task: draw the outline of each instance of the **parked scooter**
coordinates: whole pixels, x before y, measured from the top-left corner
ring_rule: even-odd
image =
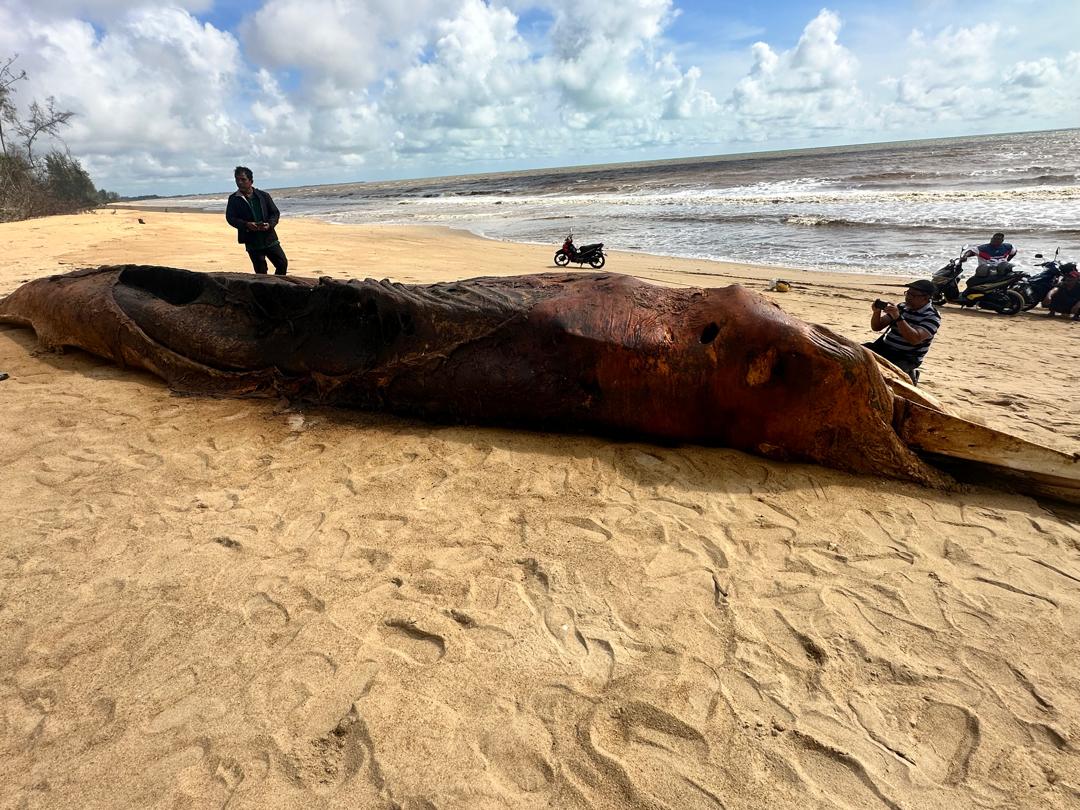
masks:
[[[962,251],[960,256],[949,260],[947,264],[938,270],[931,279],[935,287],[935,292],[932,296],[932,303],[939,305],[947,303],[951,300],[955,302],[959,297],[958,281],[963,276],[963,264],[966,259]]]
[[[952,303],[964,307],[975,307],[989,310],[1005,315],[1015,315],[1023,309],[1026,303],[1025,297],[1017,290],[1012,288],[1026,280],[1026,274],[1016,271],[988,276],[968,285],[961,291],[959,287],[959,281],[963,274],[963,265],[966,258],[962,251],[960,256],[952,259],[933,276],[932,280],[936,288],[932,301],[936,304]]]
[[[603,243],[585,245],[580,248],[574,247],[572,231],[567,237],[561,248],[555,253],[554,260],[556,265],[562,267],[567,266],[571,261],[581,265],[588,263],[592,267],[596,269],[602,268],[605,263],[605,256],[602,250]]]
[[[1039,304],[1059,281],[1063,275],[1076,270],[1076,263],[1072,262],[1063,263],[1058,261],[1059,249],[1057,249],[1052,260],[1042,262],[1037,266],[1044,269],[1026,279],[1018,288],[1025,298],[1024,310],[1030,310]],[[1042,254],[1034,254],[1036,259],[1044,258]]]

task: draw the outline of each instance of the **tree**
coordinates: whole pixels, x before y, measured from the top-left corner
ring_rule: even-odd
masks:
[[[97,192],[91,179],[78,160],[65,153],[54,150],[45,157],[47,180],[47,191],[57,209],[76,211],[97,204]]]
[[[60,130],[69,124],[75,112],[57,109],[56,99],[50,95],[43,106],[35,99],[29,104],[28,117],[21,117],[14,101],[15,83],[27,78],[26,71],[14,69],[18,54],[0,63],[0,221],[84,210],[118,198],[115,193],[95,189],[93,182],[78,160],[67,151],[53,148],[42,156],[34,153],[43,136],[62,142]]]
[[[4,128],[5,123],[14,127],[18,121],[16,109],[11,99],[14,92],[12,85],[17,81],[27,79],[25,70],[16,72],[12,66],[18,58],[18,53],[6,60],[0,68],[0,154],[7,154],[8,148]]]
[[[70,111],[60,111],[55,108],[55,98],[50,96],[46,101],[45,109],[35,100],[30,104],[30,120],[26,122],[18,121],[15,128],[23,139],[23,147],[31,164],[35,163],[32,151],[34,141],[42,134],[46,134],[59,138],[59,128],[67,125],[75,113]]]
[[[35,183],[32,168],[23,156],[13,151],[0,155],[0,221],[23,219],[33,215],[33,203]]]

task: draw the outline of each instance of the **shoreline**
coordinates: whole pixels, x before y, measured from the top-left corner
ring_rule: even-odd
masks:
[[[933,271],[918,275],[867,272],[863,270],[817,270],[811,267],[796,267],[730,260],[657,253],[626,248],[616,248],[606,253],[614,254],[642,256],[655,259],[669,259],[681,262],[700,262],[721,267],[768,268],[777,273],[809,273],[815,275],[857,276],[871,283],[881,280],[909,281],[918,278],[929,278]],[[286,221],[314,221],[337,228],[360,228],[417,229],[421,232],[427,229],[437,229],[466,234],[486,242],[544,248],[553,254],[559,246],[555,243],[525,242],[487,235],[471,229],[439,224],[402,224],[398,222],[341,222],[317,216],[282,217]],[[160,206],[149,203],[143,206],[136,203],[111,203],[96,209],[102,213],[113,209],[158,214],[201,214],[205,216],[224,216],[224,211],[220,214],[200,208],[180,206]],[[723,279],[723,274],[702,272],[702,276],[715,275]]]
[[[605,252],[610,256],[631,257],[629,274],[633,275],[643,263],[667,263],[671,265],[670,273],[696,275],[708,278],[740,278],[763,280],[775,278],[778,273],[806,274],[823,281],[833,279],[860,279],[870,286],[876,286],[889,282],[905,282],[910,279],[905,275],[794,268],[787,266],[668,255],[636,250],[617,249]],[[357,238],[365,238],[377,231],[392,234],[394,238],[408,239],[410,235],[424,237],[432,233],[477,240],[491,246],[497,245],[522,248],[541,255],[554,254],[560,245],[518,241],[483,235],[469,229],[439,224],[342,223],[315,217],[282,217],[283,245],[289,228],[299,225],[306,235],[314,233],[311,226],[351,231]],[[224,223],[223,213],[187,208],[163,209],[121,204],[110,204],[81,214],[63,215],[38,218],[34,222],[45,223],[57,220],[57,232],[67,227],[58,220],[110,215],[114,211],[129,211],[142,217],[166,217],[179,214],[185,217],[202,217],[208,227],[199,227],[200,235],[219,229],[218,244],[202,243],[198,246],[201,253],[225,253],[235,245],[233,230]],[[520,270],[520,272],[560,271],[549,258],[546,265]],[[628,272],[612,267],[610,261],[601,272]],[[570,271],[592,272],[591,268],[572,265]],[[691,269],[689,265],[705,265],[715,272]],[[734,270],[746,271],[744,276],[733,275]],[[244,263],[239,263],[241,271],[251,269]],[[5,225],[16,226],[21,223],[0,223],[0,228]],[[537,257],[530,252],[530,260],[535,262]],[[158,222],[159,227],[167,223],[166,219]]]

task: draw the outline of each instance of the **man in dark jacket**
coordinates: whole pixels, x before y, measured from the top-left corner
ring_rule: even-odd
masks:
[[[226,219],[231,226],[237,229],[238,242],[245,245],[256,274],[267,274],[267,258],[274,265],[276,275],[286,275],[288,261],[278,239],[275,229],[280,217],[280,212],[268,193],[253,187],[253,174],[250,168],[239,166],[234,171],[235,182],[238,190],[229,197],[226,212]]]

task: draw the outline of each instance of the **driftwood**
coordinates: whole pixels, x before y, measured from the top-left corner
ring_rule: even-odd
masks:
[[[194,272],[158,267],[118,265],[31,281],[0,302],[0,320],[32,327],[47,347],[75,346],[117,362],[154,372],[179,392],[229,396],[278,396],[463,422],[517,425],[729,446],[781,460],[810,461],[853,472],[877,474],[937,485],[948,479],[919,455],[946,455],[985,467],[998,465],[1003,447],[1013,448],[1006,466],[1027,490],[1075,500],[1080,492],[1077,459],[961,420],[909,385],[862,347],[826,329],[794,318],[766,299],[739,286],[709,289],[670,289],[613,274],[548,274],[421,285]],[[954,440],[950,424],[975,439]]]

